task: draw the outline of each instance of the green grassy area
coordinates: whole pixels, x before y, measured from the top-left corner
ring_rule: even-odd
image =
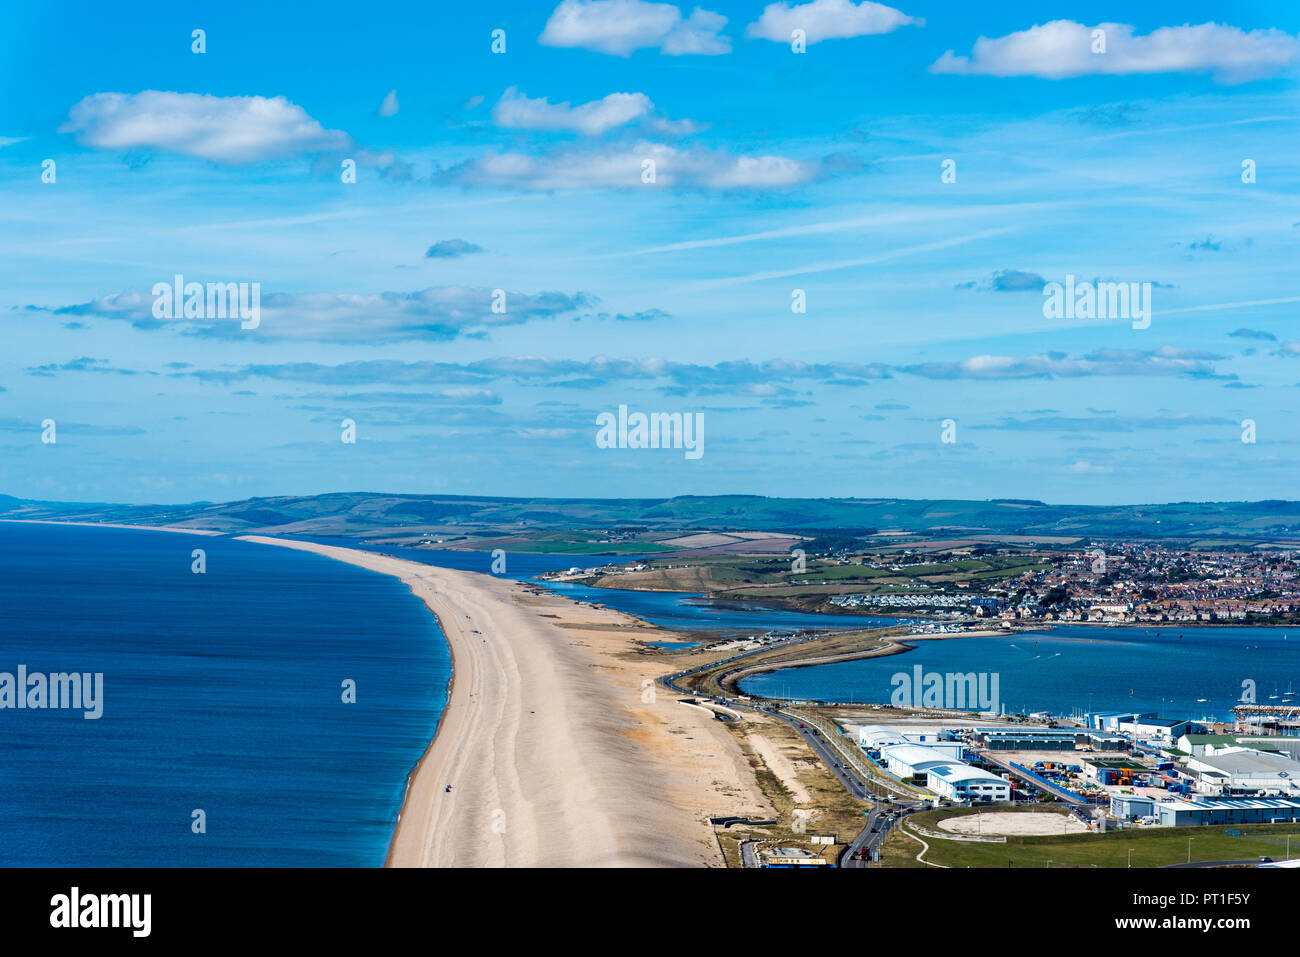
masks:
[[[604,543],[588,541],[547,540],[537,541],[520,541],[510,543],[509,551],[583,555],[630,555],[659,553],[673,551],[671,548],[650,542],[629,541],[614,543]]]
[[[1187,862],[1189,837],[1191,841],[1191,861],[1232,860],[1254,860],[1263,855],[1280,861],[1286,858],[1287,835],[1291,835],[1291,854],[1300,857],[1300,824],[1237,825],[1242,837],[1229,837],[1224,827],[1147,828],[1065,836],[1009,837],[1005,843],[985,843],[924,838],[931,848],[925,860],[951,867],[1006,868],[1043,867],[1129,867],[1159,867]],[[915,855],[921,847],[910,837],[895,833],[889,837],[881,862],[887,866],[916,866]],[[975,812],[971,809],[948,809],[914,814],[915,821],[934,830],[939,819]]]
[[[845,580],[868,579],[893,576],[898,574],[887,569],[873,568],[865,565],[815,564],[810,563],[807,571],[801,574],[784,576],[800,583]]]

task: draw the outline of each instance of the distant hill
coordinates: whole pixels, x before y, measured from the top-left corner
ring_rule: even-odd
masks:
[[[436,534],[525,536],[570,529],[608,529],[766,531],[812,535],[835,530],[909,533],[934,538],[968,538],[982,535],[1069,538],[1300,541],[1300,501],[1176,503],[1153,505],[1097,506],[1052,505],[1030,500],[801,499],[738,495],[682,496],[666,499],[566,499],[384,494],[356,492],[303,497],[256,498],[235,502],[161,506],[140,506],[30,501],[0,495],[0,517],[190,527],[224,532],[356,536]]]

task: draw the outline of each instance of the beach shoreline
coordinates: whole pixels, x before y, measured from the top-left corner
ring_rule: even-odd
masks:
[[[432,566],[358,549],[262,536],[239,536],[240,540],[308,551],[401,579],[435,616],[452,652],[453,669],[447,703],[431,741],[410,772],[386,866],[723,866],[720,850],[705,817],[721,813],[761,813],[766,803],[739,747],[723,725],[708,714],[677,706],[675,696],[655,692],[655,680],[666,668],[661,656],[645,654],[640,642],[664,633],[614,609],[585,606],[514,580]]]
[[[194,534],[205,536],[221,536],[226,534],[220,531],[174,526],[149,526],[118,523],[24,519],[0,519],[2,523],[13,524],[54,525],[59,526],[124,529]]]

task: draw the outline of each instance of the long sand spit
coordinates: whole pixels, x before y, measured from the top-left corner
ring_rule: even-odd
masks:
[[[412,772],[390,850],[389,867],[511,866],[723,866],[720,850],[705,817],[716,814],[763,814],[771,811],[740,748],[726,727],[699,709],[682,707],[652,680],[668,669],[639,643],[664,635],[637,619],[609,609],[592,607],[490,575],[445,569],[355,549],[260,536],[241,536],[242,540],[308,551],[400,578],[436,616],[452,651],[453,675],[449,699],[432,743]]]

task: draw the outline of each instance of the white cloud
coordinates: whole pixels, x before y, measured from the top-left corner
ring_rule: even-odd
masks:
[[[552,104],[545,98],[531,99],[510,86],[505,92],[493,111],[493,120],[500,127],[545,130],[574,130],[585,135],[598,135],[616,127],[624,125],[651,113],[654,107],[652,101],[644,93],[612,93],[603,98],[573,107],[568,102]]]
[[[493,111],[493,120],[500,127],[541,130],[571,130],[590,136],[599,135],[611,129],[640,120],[657,132],[670,135],[682,135],[696,132],[703,127],[690,120],[675,121],[653,115],[654,103],[643,93],[613,93],[599,99],[574,107],[567,102],[552,104],[545,98],[529,98],[512,86],[506,90]]]
[[[574,317],[598,301],[586,293],[567,294],[548,290],[534,294],[506,292],[504,313],[493,312],[493,289],[441,285],[411,292],[351,293],[276,293],[260,296],[260,322],[255,332],[242,330],[239,318],[156,319],[153,314],[153,296],[137,291],[108,295],[88,302],[53,309],[54,314],[95,317],[128,321],[140,329],[172,328],[181,333],[204,337],[333,342],[370,342],[416,340],[445,341],[493,328],[549,318]]]
[[[681,150],[662,144],[645,142],[594,149],[577,149],[537,156],[519,153],[489,154],[452,169],[450,177],[467,186],[500,187],[533,190],[560,190],[609,187],[650,189],[658,187],[692,188],[718,190],[780,188],[812,181],[821,175],[820,165],[778,156],[732,156],[721,151]],[[654,161],[655,182],[643,183],[644,161]]]
[[[297,105],[282,97],[229,97],[148,90],[138,94],[100,93],[88,96],[73,106],[59,133],[76,133],[80,142],[98,149],[126,149],[151,148],[218,162],[240,164],[346,148],[353,142],[345,132],[326,129]]]
[[[786,3],[773,3],[765,7],[759,19],[747,27],[746,35],[782,43],[790,43],[793,29],[803,29],[808,45],[828,39],[839,39],[887,33],[909,24],[921,25],[924,21],[909,16],[897,9],[868,0],[856,4],[848,0],[811,0],[811,2],[792,6]]]
[[[697,7],[688,18],[683,18],[681,10],[673,4],[649,2],[645,0],[562,0],[550,16],[539,39],[541,45],[582,48],[612,55],[627,56],[637,49],[657,47],[665,55],[716,55],[730,52],[730,39],[719,34],[727,21],[727,17]]]
[[[1084,460],[1078,460],[1072,465],[1068,467],[1068,471],[1077,474],[1107,474],[1113,472],[1113,466],[1107,465],[1097,465]]]
[[[1153,350],[1115,349],[1100,349],[1085,355],[1071,355],[1055,352],[1022,357],[980,355],[956,362],[934,361],[899,367],[902,371],[933,379],[985,379],[989,380],[1052,377],[1127,376],[1214,375],[1214,362],[1223,356],[1165,345]]]
[[[1188,73],[1211,72],[1219,81],[1235,83],[1272,75],[1300,63],[1300,38],[1275,29],[1245,31],[1229,25],[1210,23],[1159,28],[1144,36],[1134,36],[1134,26],[1107,22],[1091,27],[1070,20],[1057,20],[998,38],[979,37],[969,57],[947,51],[929,69],[935,73],[1029,76],[1055,79],[1094,74]],[[1105,53],[1093,53],[1093,30],[1105,31]]]
[[[397,95],[397,91],[393,88],[384,98],[379,109],[379,115],[385,117],[390,117],[397,114],[400,107]]]

